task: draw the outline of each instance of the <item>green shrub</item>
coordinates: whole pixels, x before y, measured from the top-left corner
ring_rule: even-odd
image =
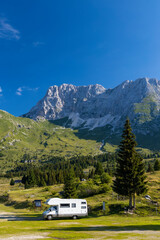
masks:
[[[92,196],[96,194],[98,194],[99,190],[98,186],[93,184],[93,181],[91,180],[87,181],[86,183],[82,184],[79,185],[78,190],[79,191],[78,196],[84,198]]]
[[[108,183],[108,185],[111,181],[111,176],[108,176],[110,175],[104,172],[101,176],[100,179],[101,179],[101,183]]]

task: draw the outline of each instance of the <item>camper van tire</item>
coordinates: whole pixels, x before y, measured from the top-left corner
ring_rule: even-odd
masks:
[[[47,218],[47,220],[52,220],[52,216],[50,215],[48,215]]]
[[[72,218],[75,220],[76,218],[77,220],[77,216],[75,214]]]

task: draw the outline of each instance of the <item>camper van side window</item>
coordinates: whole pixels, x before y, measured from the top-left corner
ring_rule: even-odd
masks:
[[[81,204],[86,204],[86,202],[81,202]]]
[[[76,203],[72,203],[72,208],[76,208]]]
[[[60,204],[60,208],[70,208],[70,204]]]

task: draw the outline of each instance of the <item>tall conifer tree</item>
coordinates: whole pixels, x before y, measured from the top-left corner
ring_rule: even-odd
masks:
[[[154,169],[155,171],[159,171],[160,169],[160,161],[157,159],[156,158],[154,165]]]
[[[140,155],[136,152],[135,148],[137,144],[135,140],[135,136],[132,132],[131,126],[128,118],[125,123],[123,132],[122,136],[122,140],[119,146],[118,158],[117,161],[116,178],[114,181],[113,187],[114,191],[120,195],[127,196],[129,197],[129,208],[133,208],[133,199],[134,201],[134,208],[135,206],[135,194],[139,195],[140,194],[144,193],[146,190],[145,174],[143,160]]]
[[[73,169],[71,167],[70,171],[69,169],[65,179],[64,190],[64,197],[67,198],[75,198],[77,194],[76,191],[76,189],[75,178]]]

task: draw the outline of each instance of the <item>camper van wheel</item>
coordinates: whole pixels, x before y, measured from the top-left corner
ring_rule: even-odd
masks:
[[[48,215],[47,218],[48,220],[52,220],[52,216],[50,215]]]
[[[77,216],[75,214],[72,218],[75,220],[76,218],[77,220]]]

